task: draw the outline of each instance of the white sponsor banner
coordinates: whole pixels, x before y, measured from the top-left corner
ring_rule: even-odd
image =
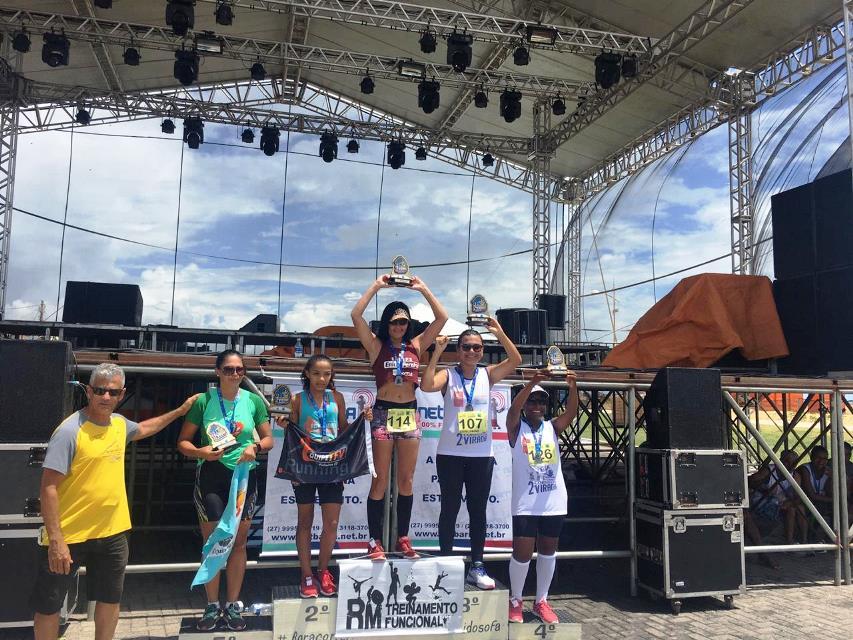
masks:
[[[423,549],[439,549],[438,522],[441,496],[435,461],[437,447],[443,423],[444,402],[441,393],[424,393],[418,390],[418,412],[423,436],[419,450],[413,489],[414,497],[410,534],[414,546]],[[511,514],[512,482],[511,451],[509,447],[505,420],[510,401],[510,386],[500,384],[491,388],[489,417],[493,434],[493,445],[496,463],[493,472],[490,494],[487,509],[486,549],[505,550],[512,547]],[[469,549],[469,521],[463,489],[463,502],[457,517],[454,548],[460,550]]]
[[[263,555],[297,555],[295,540],[297,517],[297,506],[291,482],[274,477],[283,443],[283,430],[273,422],[274,445],[269,455],[264,511],[263,540],[262,551]],[[335,553],[350,553],[353,549],[364,550],[369,538],[366,521],[366,503],[372,476],[366,475],[344,483],[344,499],[339,520],[337,541]],[[344,396],[348,422],[353,422],[365,406],[372,406],[375,400],[375,389],[356,381],[335,380],[336,389]],[[279,378],[274,378],[274,392],[279,385],[287,385],[294,396],[303,389],[298,373]],[[312,547],[318,550],[322,523],[321,506],[315,505],[312,533]]]
[[[343,560],[339,563],[340,574],[335,636],[340,638],[413,635],[462,632],[464,581],[464,564],[461,556],[380,562],[365,560]]]
[[[425,549],[438,549],[438,519],[440,507],[440,493],[435,464],[436,449],[443,422],[443,399],[441,393],[424,393],[417,389],[418,417],[423,437],[420,445],[413,489],[414,495],[410,534],[414,547]],[[492,387],[489,417],[492,425],[496,465],[494,469],[487,513],[486,549],[505,550],[511,547],[511,503],[512,481],[511,454],[508,445],[505,423],[506,412],[509,406],[510,388],[506,384]],[[263,542],[262,551],[264,555],[296,555],[296,538],[297,506],[290,481],[274,478],[281,451],[283,430],[273,425],[274,446],[269,456],[264,514]],[[335,553],[350,553],[352,549],[364,550],[369,539],[366,515],[366,502],[372,477],[366,475],[344,484],[344,502],[339,520],[338,537]],[[352,422],[363,409],[374,404],[376,391],[373,383],[335,378],[335,387],[344,397],[347,408],[347,421]],[[469,521],[464,501],[457,519],[455,549],[469,549],[468,533]],[[303,389],[298,373],[274,379],[274,397],[282,394],[279,385],[286,384],[294,395]],[[312,532],[312,546],[317,549],[322,525],[321,511],[318,504],[315,510]]]

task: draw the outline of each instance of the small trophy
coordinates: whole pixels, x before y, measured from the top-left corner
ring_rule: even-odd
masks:
[[[476,294],[469,300],[469,313],[465,323],[472,327],[477,326],[488,326],[490,318],[488,314],[488,305],[485,297],[480,294]]]
[[[280,415],[286,417],[290,416],[292,393],[287,384],[277,384],[274,388],[272,396],[272,402],[270,408],[270,414]]]
[[[568,372],[565,362],[565,356],[557,346],[553,345],[547,349],[546,354],[547,363],[546,368],[548,374],[553,377],[561,376],[565,376]]]
[[[206,425],[205,430],[213,450],[226,450],[236,445],[237,441],[235,437],[231,433],[226,426],[219,422],[214,421]]]
[[[387,281],[389,285],[397,287],[411,287],[413,279],[409,271],[409,265],[405,257],[401,255],[396,255],[392,261],[392,269],[388,277]]]

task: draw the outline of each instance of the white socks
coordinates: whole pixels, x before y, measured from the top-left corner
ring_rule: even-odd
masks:
[[[522,594],[527,575],[530,562],[521,563],[511,556],[509,564],[510,589],[511,598],[522,601]]]
[[[556,563],[556,555],[547,556],[539,553],[537,557],[536,574],[537,572],[537,590],[535,602],[537,603],[546,599],[554,575]],[[512,563],[510,566],[510,575],[512,580]]]

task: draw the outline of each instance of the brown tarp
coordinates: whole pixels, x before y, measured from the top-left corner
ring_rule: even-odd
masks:
[[[684,279],[640,318],[624,341],[616,346],[605,359],[604,365],[622,368],[659,368],[668,366],[709,367],[735,348],[747,359],[754,360],[785,356],[789,353],[773,297],[771,281],[767,277],[724,274],[704,274]]]

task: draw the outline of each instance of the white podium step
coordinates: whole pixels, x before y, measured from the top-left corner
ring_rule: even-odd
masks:
[[[558,623],[544,623],[529,611],[524,611],[524,623],[510,623],[509,628],[509,640],[581,640],[581,633],[582,625],[573,621],[569,615],[561,611],[556,611],[559,621]],[[529,607],[529,601],[524,604]]]
[[[334,640],[337,597],[327,598],[323,597],[306,599],[299,597],[299,588],[295,586],[273,587],[273,631],[276,640]],[[498,582],[495,590],[485,592],[466,584],[463,603],[463,631],[466,640],[507,640],[509,635],[508,614],[508,590]],[[448,637],[447,634],[417,633],[418,640],[435,640]]]
[[[199,631],[196,627],[199,617],[188,617],[182,619],[179,634],[179,640],[273,640],[273,621],[271,616],[259,616],[245,615],[244,619],[248,627],[243,631],[237,632],[229,630],[221,620],[216,629],[212,631]]]

